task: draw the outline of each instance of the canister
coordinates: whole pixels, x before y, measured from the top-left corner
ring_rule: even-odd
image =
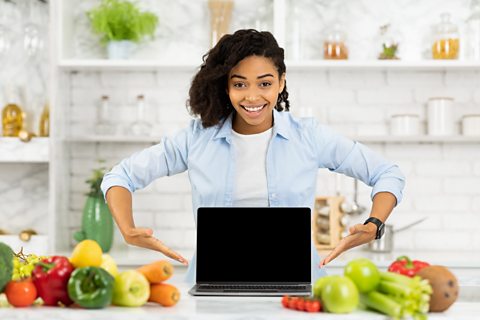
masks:
[[[480,114],[471,114],[467,115],[463,115],[461,123],[462,123],[462,134],[466,136],[480,136]]]
[[[455,134],[455,125],[453,115],[453,98],[449,97],[433,97],[428,100],[427,105],[427,131],[429,135],[436,136],[446,136]]]
[[[396,136],[400,136],[419,135],[420,133],[420,124],[419,115],[415,114],[395,114],[391,116],[390,127],[390,131],[392,135]]]

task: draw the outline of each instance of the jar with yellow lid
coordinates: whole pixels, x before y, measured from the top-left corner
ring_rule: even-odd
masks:
[[[433,59],[457,59],[459,54],[460,44],[458,29],[456,25],[451,22],[451,17],[449,13],[442,13],[441,16],[441,22],[434,26],[433,42],[432,47],[432,55]]]

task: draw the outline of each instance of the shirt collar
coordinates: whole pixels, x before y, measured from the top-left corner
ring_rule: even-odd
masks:
[[[287,122],[287,117],[286,117],[275,109],[274,108],[273,113],[274,120],[273,133],[274,137],[277,134],[288,140],[290,135],[290,128]],[[224,138],[229,142],[230,142],[232,131],[233,111],[223,122],[219,124],[219,128],[213,139],[217,139]]]

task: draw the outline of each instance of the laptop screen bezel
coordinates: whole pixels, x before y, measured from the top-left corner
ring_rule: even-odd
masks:
[[[198,228],[201,217],[204,213],[201,213],[210,210],[236,210],[243,209],[247,210],[250,209],[259,210],[257,209],[266,210],[292,210],[292,213],[296,214],[296,217],[300,217],[299,211],[307,214],[309,229],[306,233],[310,239],[309,244],[309,254],[307,258],[311,267],[312,257],[311,253],[312,249],[312,243],[311,239],[312,233],[311,229],[312,221],[311,208],[307,207],[199,207],[197,211],[197,222],[196,243],[197,247],[196,254],[196,266],[195,264],[196,283],[200,285],[215,284],[213,285],[231,284],[246,285],[250,284],[255,285],[282,284],[289,285],[298,284],[300,285],[311,284],[311,270],[308,270],[308,275],[304,274],[309,278],[305,281],[286,281],[264,282],[254,281],[256,282],[249,282],[239,281],[231,282],[209,281],[203,281],[198,277],[199,271],[198,257],[199,235]]]

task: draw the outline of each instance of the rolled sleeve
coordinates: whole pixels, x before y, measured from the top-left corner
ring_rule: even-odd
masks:
[[[328,128],[317,123],[315,133],[318,145],[317,145],[319,164],[320,167],[325,167],[334,172],[341,173],[360,180],[373,188],[371,195],[372,199],[378,192],[390,192],[395,196],[398,204],[402,199],[405,182],[405,178],[398,166],[388,161],[380,155],[361,143],[353,141],[334,132]]]
[[[191,132],[191,126],[180,132],[172,138],[166,137],[158,144],[138,152],[123,160],[104,176],[101,186],[102,191],[105,197],[108,190],[114,186],[120,186],[126,188],[132,193],[147,186],[154,180],[160,177],[176,174],[187,170],[188,142]]]

